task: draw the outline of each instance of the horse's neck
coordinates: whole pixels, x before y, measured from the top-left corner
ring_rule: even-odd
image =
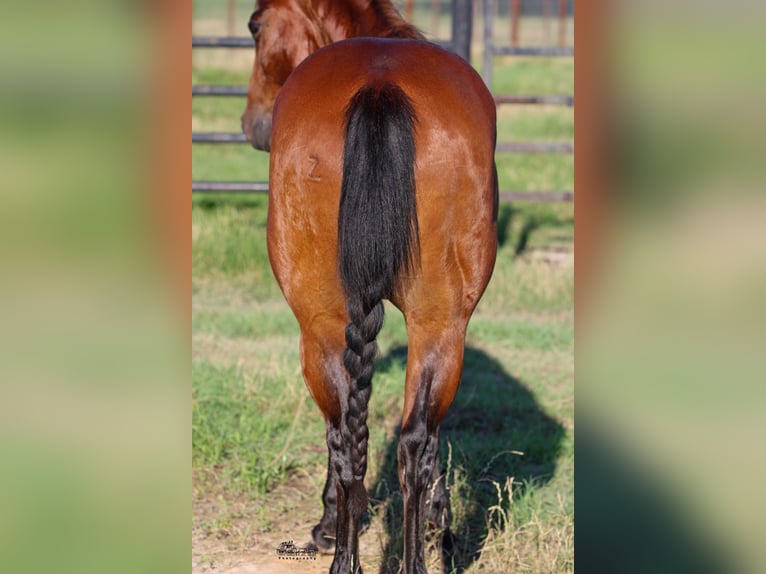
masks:
[[[363,36],[413,38],[425,39],[416,28],[405,21],[396,10],[390,0],[311,0],[313,9],[330,41],[334,42],[353,37]]]

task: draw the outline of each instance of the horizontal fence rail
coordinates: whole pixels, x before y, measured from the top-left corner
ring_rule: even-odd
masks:
[[[192,96],[226,96],[245,97],[248,92],[248,86],[201,85],[192,85]]]
[[[558,153],[573,153],[573,144],[569,143],[551,142],[502,142],[497,144],[496,151],[500,153],[531,153],[535,154]],[[248,142],[244,134],[233,132],[194,132],[192,135],[192,143],[223,144],[244,144]]]
[[[496,144],[496,152],[501,153],[520,153],[543,154],[571,154],[574,150],[573,144],[565,142],[500,142]]]
[[[232,36],[226,37],[192,36],[192,48],[254,48],[254,42],[253,38],[248,36],[234,37]]]
[[[507,56],[563,57],[574,57],[574,49],[570,47],[556,47],[552,46],[546,47],[537,47],[531,46],[527,47],[521,46],[493,46],[491,50],[491,55],[496,56],[500,55]]]
[[[254,48],[254,42],[253,38],[247,36],[235,37],[222,37],[200,36],[192,36],[192,48]],[[432,42],[445,49],[455,52],[457,52],[458,45],[453,42],[437,40]]]
[[[485,40],[483,59],[483,69],[482,76],[490,90],[492,89],[493,73],[493,58],[496,56],[518,56],[541,57],[574,57],[574,48],[568,47],[555,47],[551,46],[547,47],[521,46],[497,46],[490,40]],[[485,30],[485,38],[491,38],[492,31],[490,26],[490,30]]]
[[[494,97],[496,105],[508,104],[523,105],[538,105],[561,106],[572,107],[574,104],[574,97],[567,95],[498,95]],[[218,97],[222,96],[237,97],[246,97],[248,92],[248,86],[222,85],[192,85],[192,96],[211,96]]]
[[[249,143],[243,133],[229,132],[205,132],[201,133],[197,132],[192,132],[192,143],[226,144],[236,143],[238,144]]]
[[[573,47],[539,46],[498,46],[492,45],[490,51],[491,55],[550,57],[574,57],[574,51]],[[254,48],[254,42],[252,38],[247,36],[237,37],[224,37],[192,36],[192,48]],[[433,42],[446,49],[450,49],[454,47],[452,42],[438,40]]]
[[[496,105],[506,104],[527,105],[540,105],[561,106],[574,107],[574,97],[567,95],[495,95],[494,98]]]
[[[194,181],[192,184],[192,192],[232,193],[268,193],[269,187],[268,182],[243,182],[221,181]]]
[[[192,193],[258,193],[267,194],[269,190],[268,182],[243,182],[221,181],[198,181],[192,183]],[[568,202],[573,200],[573,192],[569,191],[501,191],[498,193],[500,201],[548,202]]]

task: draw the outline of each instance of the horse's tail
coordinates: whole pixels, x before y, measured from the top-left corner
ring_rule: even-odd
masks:
[[[362,87],[352,98],[346,111],[346,131],[339,216],[338,249],[340,275],[346,292],[349,321],[346,330],[346,346],[343,361],[352,381],[346,419],[351,443],[351,456],[354,478],[364,477],[366,468],[366,447],[368,435],[366,424],[367,408],[377,347],[376,338],[382,326],[384,312],[382,300],[391,297],[400,277],[416,264],[418,239],[414,169],[415,154],[414,131],[416,119],[410,99],[398,85],[387,83],[382,85]],[[366,505],[366,491],[359,503]]]

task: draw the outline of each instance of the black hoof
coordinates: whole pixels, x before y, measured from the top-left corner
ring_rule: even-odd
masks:
[[[335,546],[335,536],[328,533],[324,530],[321,524],[319,524],[312,529],[312,539],[319,551],[324,553],[333,551]]]

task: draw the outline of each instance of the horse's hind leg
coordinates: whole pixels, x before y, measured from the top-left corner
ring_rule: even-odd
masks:
[[[463,359],[465,326],[458,321],[447,325],[437,335],[408,325],[409,347],[405,391],[405,404],[398,453],[399,476],[404,500],[404,545],[403,570],[405,574],[425,574],[424,535],[427,509],[426,503],[434,478],[440,476],[438,451],[440,424],[458,389]],[[443,500],[436,500],[436,504],[429,513],[439,527],[447,527],[444,511],[446,507],[446,492]],[[437,483],[435,493],[441,492]]]
[[[347,319],[340,314],[336,319],[323,318],[312,322],[310,327],[301,330],[301,356],[305,381],[326,422],[328,453],[328,475],[323,494],[323,500],[325,507],[323,517],[312,532],[315,544],[326,549],[335,543],[335,552],[331,573],[336,574],[361,571],[358,560],[358,526],[361,515],[365,509],[355,502],[360,498],[357,490],[364,489],[363,478],[353,476],[347,422],[349,410],[349,381],[343,362],[343,351],[346,345],[344,332]]]
[[[328,464],[326,480],[322,496],[324,510],[323,515],[319,522],[312,530],[312,539],[315,545],[321,550],[328,551],[334,548],[335,544],[337,517],[337,496],[336,483],[333,475],[332,468],[331,458],[328,452]]]
[[[426,535],[438,534],[448,529],[450,522],[450,505],[445,483],[446,477],[437,461],[434,466],[427,491],[425,515]]]
[[[327,427],[328,439],[334,426],[339,426],[342,409],[343,389],[347,384],[342,362],[343,340],[333,341],[330,337],[320,338],[313,333],[313,329],[302,329],[300,347],[302,368],[305,382],[313,398],[323,415]],[[328,550],[335,546],[337,515],[337,497],[336,484],[332,467],[333,453],[329,450],[326,482],[322,494],[322,499],[324,508],[323,515],[319,522],[312,530],[312,538],[317,547],[323,550]],[[336,328],[343,329],[343,322],[338,320]],[[332,326],[328,326],[327,333],[333,333]]]

